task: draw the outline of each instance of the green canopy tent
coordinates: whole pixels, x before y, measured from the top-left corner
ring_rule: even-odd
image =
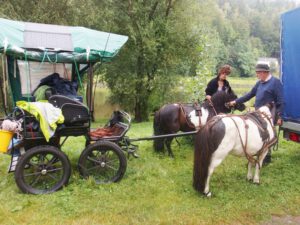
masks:
[[[77,27],[53,25],[45,24],[22,22],[4,19],[0,19],[0,53],[4,53],[18,58],[38,61],[42,61],[45,56],[45,61],[69,63],[73,63],[74,60],[79,63],[106,61],[111,60],[118,52],[128,39],[127,36],[120,35],[98,31],[82,27]]]
[[[117,55],[120,49],[126,42],[129,37],[120,35],[98,31],[82,27],[76,27],[34,23],[15,21],[0,18],[0,51],[5,57],[4,71],[9,80],[13,95],[13,100],[15,101],[26,98],[31,92],[36,84],[36,80],[45,77],[50,74],[41,74],[45,68],[52,68],[57,69],[57,65],[62,64],[62,71],[66,70],[66,64],[68,64],[72,74],[71,79],[80,81],[83,73],[89,69],[89,79],[90,81],[87,99],[88,106],[91,110],[91,105],[93,73],[92,67],[98,62],[107,62]],[[37,76],[36,70],[40,73]]]

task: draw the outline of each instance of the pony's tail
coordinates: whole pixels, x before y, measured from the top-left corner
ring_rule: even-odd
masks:
[[[201,193],[204,193],[204,191],[208,175],[208,171],[212,156],[212,153],[209,148],[210,144],[209,131],[209,126],[205,126],[199,131],[195,137],[194,163],[193,182],[193,186],[195,190]]]
[[[155,137],[156,135],[160,135],[164,133],[161,131],[160,124],[160,114],[158,110],[157,112],[155,112],[153,124],[154,133]],[[164,139],[162,138],[160,139],[154,139],[153,146],[155,151],[158,152],[162,152],[164,149]]]

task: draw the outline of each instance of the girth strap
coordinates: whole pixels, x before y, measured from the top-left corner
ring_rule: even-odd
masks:
[[[240,131],[236,122],[232,117],[229,117],[233,122],[238,132],[238,133],[242,147],[245,155],[249,162],[250,161],[251,163],[255,163],[256,161],[252,155],[248,154],[247,150],[248,136],[248,129],[249,127],[244,118],[240,116],[240,117],[243,121],[245,126],[245,143],[243,143],[243,142]]]

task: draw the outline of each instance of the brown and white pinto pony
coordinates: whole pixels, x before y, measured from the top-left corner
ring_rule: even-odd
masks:
[[[210,179],[216,167],[220,165],[221,163],[229,153],[238,156],[245,156],[248,160],[248,167],[247,180],[253,180],[253,183],[260,184],[260,179],[259,174],[262,163],[267,153],[270,146],[276,142],[276,133],[271,116],[270,107],[264,106],[254,112],[242,115],[219,115],[215,117],[204,126],[197,134],[195,138],[194,166],[193,177],[193,186],[195,190],[210,198],[211,194],[209,186]],[[255,172],[253,177],[252,167],[255,167]]]
[[[153,125],[154,131],[154,135],[157,136],[167,134],[173,134],[179,131],[185,132],[192,131],[198,129],[202,126],[211,118],[217,114],[222,113],[230,113],[232,109],[227,106],[226,103],[236,99],[237,97],[231,89],[225,92],[221,91],[217,92],[212,96],[211,101],[204,101],[199,107],[198,112],[192,104],[189,105],[185,104],[168,104],[163,106],[155,113]],[[169,138],[155,139],[154,142],[154,147],[155,151],[160,152],[164,151],[164,145],[166,145],[169,155],[173,157],[173,153],[171,149],[171,143],[174,137],[167,137]],[[237,104],[234,109],[241,111],[245,109],[245,104]]]

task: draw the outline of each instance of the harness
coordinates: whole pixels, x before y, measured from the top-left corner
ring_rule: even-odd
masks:
[[[218,114],[216,111],[212,101],[211,100],[211,99],[206,100],[209,102],[209,106],[211,106],[214,111],[215,115],[219,115]]]
[[[201,105],[199,105],[196,101],[193,105],[193,106],[195,110],[195,115],[198,116],[199,120],[199,127],[201,127],[202,126],[201,121],[202,112],[201,109]]]
[[[260,156],[261,155],[267,151],[272,146],[277,142],[276,130],[274,125],[273,125],[271,120],[268,116],[268,115],[263,112],[257,111],[253,112],[251,112],[244,115],[230,115],[224,116],[230,118],[233,122],[238,132],[238,133],[244,153],[249,162],[253,163],[254,164],[258,163],[258,160]],[[254,155],[252,155],[247,152],[248,136],[248,130],[249,126],[246,121],[250,120],[258,127],[260,134],[261,138],[262,136],[263,145],[259,151]],[[245,143],[243,143],[243,142],[240,130],[238,127],[237,122],[231,117],[237,117],[241,118],[244,124],[245,128]],[[268,131],[267,128],[268,123],[272,126],[272,128],[274,133],[274,137],[270,140],[270,136]],[[258,156],[255,160],[254,156]],[[265,119],[266,118],[268,122],[266,122]]]
[[[188,126],[188,127],[192,129],[196,129],[195,125],[189,120],[189,116],[186,113],[184,109],[182,104],[181,103],[177,104],[179,105],[179,110],[180,110],[179,114],[180,112],[179,119],[180,121],[184,121]]]
[[[179,102],[180,114],[180,118],[178,118],[182,121],[185,121],[189,128],[196,129],[195,125],[190,121],[189,116],[190,115],[187,115],[182,104],[180,103]],[[202,114],[201,107],[198,103],[194,103],[193,106],[195,110],[196,114],[197,117],[198,115],[199,121],[199,127],[200,129],[203,125],[201,123],[201,118]],[[218,115],[212,101],[210,99],[206,101],[208,101],[209,105],[213,110],[215,115]]]

